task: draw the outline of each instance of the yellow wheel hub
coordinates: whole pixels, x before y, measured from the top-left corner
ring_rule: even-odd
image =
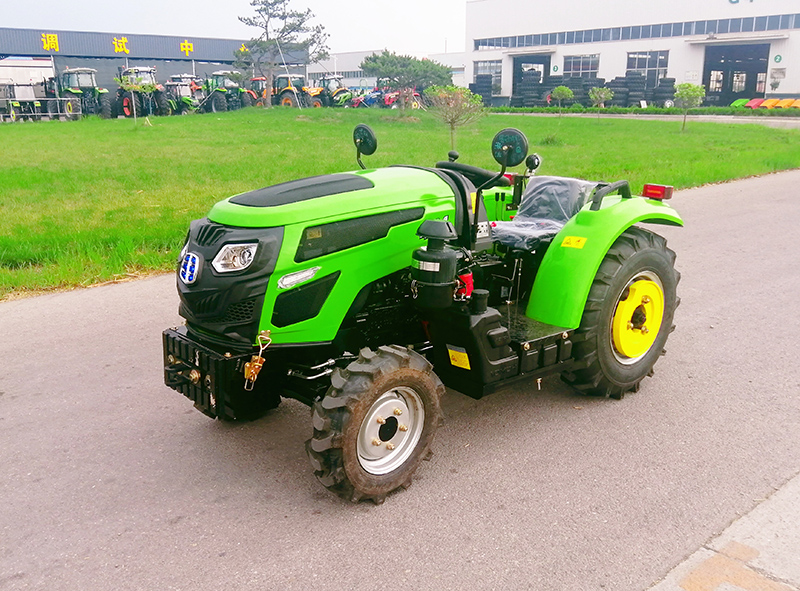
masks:
[[[660,286],[655,282],[648,280],[637,280],[628,287],[628,297],[618,302],[612,321],[612,338],[613,346],[619,354],[629,358],[635,358],[644,355],[652,346],[659,332],[663,320],[664,308],[664,295]]]

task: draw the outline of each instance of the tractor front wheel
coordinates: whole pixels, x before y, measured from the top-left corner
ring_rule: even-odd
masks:
[[[161,92],[156,92],[155,98],[157,109],[157,114],[160,116],[170,116],[173,114],[174,110],[172,105],[165,93]]]
[[[253,106],[255,102],[255,100],[249,92],[245,91],[245,92],[240,93],[241,108],[245,108]]]
[[[121,100],[121,108],[122,114],[126,117],[134,117],[134,110],[137,117],[144,116],[142,98],[138,93],[134,93],[127,91],[123,93]]]
[[[112,103],[111,98],[108,93],[100,94],[100,100],[99,98],[100,106],[100,117],[104,119],[108,119],[112,118],[113,114],[113,107]]]
[[[324,104],[321,98],[319,97],[312,97],[310,100],[310,104],[312,108],[320,108],[324,106]]]
[[[215,91],[211,96],[208,102],[209,104],[208,110],[214,113],[227,111],[228,107],[226,97],[220,92]]]
[[[680,301],[675,292],[681,275],[674,269],[675,253],[668,249],[664,238],[643,229],[631,227],[616,240],[603,259],[591,287],[580,326],[574,334],[574,356],[577,368],[561,377],[578,390],[589,395],[622,398],[626,392],[637,390],[642,379],[652,374],[653,366],[661,355],[668,336],[672,332],[674,312]]]
[[[429,456],[432,443],[441,419],[440,399],[445,389],[429,362],[419,354],[399,346],[384,346],[375,351],[363,348],[358,359],[343,370],[336,369],[331,378],[331,386],[323,400],[314,404],[312,414],[314,431],[313,436],[306,444],[307,453],[319,481],[332,492],[343,498],[356,502],[365,498],[381,504],[388,493],[400,487],[407,488],[421,461]]]
[[[80,118],[81,114],[81,103],[79,98],[74,94],[70,92],[63,92],[63,98],[66,99],[64,103],[64,111],[68,120],[76,120]]]
[[[287,107],[298,107],[298,102],[297,98],[293,92],[284,92],[280,97],[280,105]]]

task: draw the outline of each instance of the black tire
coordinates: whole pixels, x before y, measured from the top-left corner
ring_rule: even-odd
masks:
[[[133,93],[129,91],[125,91],[122,95],[120,101],[120,111],[124,116],[129,118],[134,116],[134,109],[137,117],[145,116],[141,94]]]
[[[76,120],[80,118],[81,114],[81,101],[76,95],[71,92],[65,91],[63,94],[62,98],[66,99],[63,103],[64,112],[69,120]]]
[[[214,91],[207,103],[207,108],[208,112],[216,113],[219,112],[226,112],[228,108],[226,97],[220,92]]]
[[[310,104],[311,108],[321,108],[325,106],[324,102],[323,101],[320,97],[313,97],[311,98],[310,99]]]
[[[168,98],[164,92],[157,92],[155,96],[156,105],[157,109],[157,115],[162,116],[169,116],[173,114],[173,109],[171,104]]]
[[[437,429],[441,421],[440,398],[446,391],[429,362],[422,356],[402,346],[382,346],[376,351],[364,348],[358,359],[343,370],[336,369],[331,378],[331,386],[323,400],[313,405],[313,437],[306,442],[306,449],[317,479],[331,492],[354,503],[367,498],[379,505],[391,491],[410,486],[415,471],[423,459],[427,459]]]
[[[51,119],[59,114],[59,103],[58,99],[48,99],[46,102],[46,110],[49,115]]]
[[[100,101],[100,108],[99,113],[101,118],[108,119],[112,118],[113,114],[113,107],[112,103],[111,98],[108,93],[100,94],[99,103]]]
[[[294,92],[286,91],[280,95],[279,102],[280,105],[286,107],[298,107],[298,99]]]
[[[244,108],[251,107],[255,104],[255,100],[252,95],[248,92],[241,92],[240,97],[241,107]]]
[[[674,330],[673,319],[675,310],[679,303],[676,290],[681,275],[674,269],[675,253],[667,248],[665,239],[641,228],[631,227],[614,242],[600,265],[589,293],[580,327],[575,331],[573,355],[577,368],[562,375],[562,379],[581,392],[588,395],[622,398],[627,391],[637,391],[642,378],[652,374],[653,366],[661,355],[668,336]],[[652,292],[656,295],[652,299],[647,295],[641,296],[641,302],[637,307],[629,298]],[[656,336],[652,338],[647,321],[658,324]],[[633,345],[625,355],[625,343]],[[662,305],[658,301],[658,292],[662,295]],[[663,318],[658,323],[659,309]],[[615,337],[615,330],[619,330],[620,337]]]

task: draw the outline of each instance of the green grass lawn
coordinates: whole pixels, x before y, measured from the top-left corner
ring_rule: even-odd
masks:
[[[373,127],[379,139],[378,152],[364,161],[374,167],[400,163],[429,166],[445,158],[449,148],[449,130],[429,113],[370,110],[334,110],[248,109],[240,112],[151,119],[153,126],[134,126],[133,120],[103,120],[92,118],[77,122],[49,122],[0,125],[3,153],[0,164],[0,300],[14,293],[80,286],[172,268],[190,220],[204,216],[213,203],[230,195],[297,178],[357,168],[351,137],[353,125],[364,121]],[[660,182],[681,188],[800,167],[800,131],[770,129],[759,125],[690,123],[685,133],[680,133],[680,122],[492,115],[458,133],[460,161],[495,169],[489,150],[492,136],[503,127],[516,126],[528,136],[530,147],[544,158],[540,173],[610,181],[627,178],[636,192],[644,182]]]

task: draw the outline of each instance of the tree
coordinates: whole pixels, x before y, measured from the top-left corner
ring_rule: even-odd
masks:
[[[250,4],[255,10],[255,16],[238,17],[241,23],[260,29],[260,34],[252,39],[235,52],[234,66],[252,75],[264,76],[267,80],[267,88],[272,88],[272,80],[276,68],[284,63],[284,57],[287,52],[299,52],[306,53],[310,64],[328,57],[327,36],[322,25],[312,25],[310,21],[314,16],[310,9],[303,11],[292,10],[289,6],[291,0],[252,0]]]
[[[457,128],[468,124],[476,120],[485,114],[481,97],[472,93],[469,89],[450,85],[446,86],[431,86],[425,89],[424,94],[429,101],[436,116],[450,127],[451,143],[451,149],[455,151],[455,133]]]
[[[598,108],[598,120],[600,117],[600,108],[605,108],[605,103],[613,99],[614,94],[611,89],[603,87],[594,87],[590,89],[588,95],[593,107]]]
[[[421,60],[408,55],[399,55],[385,50],[380,54],[373,54],[365,58],[360,66],[363,72],[368,76],[373,76],[385,81],[387,85],[401,92],[401,98],[406,99],[413,89],[422,91],[429,86],[437,85],[444,86],[452,84],[452,77],[450,68],[434,61],[425,59]],[[405,106],[405,100],[401,106]]]
[[[559,109],[559,117],[561,117],[562,109],[562,102],[565,100],[570,100],[574,98],[574,94],[572,90],[565,86],[557,86],[551,93],[551,98],[557,101]]]
[[[685,130],[687,116],[690,109],[701,105],[705,96],[705,90],[704,86],[690,83],[683,83],[675,86],[676,91],[674,97],[675,105],[684,111],[683,123],[681,131]]]

